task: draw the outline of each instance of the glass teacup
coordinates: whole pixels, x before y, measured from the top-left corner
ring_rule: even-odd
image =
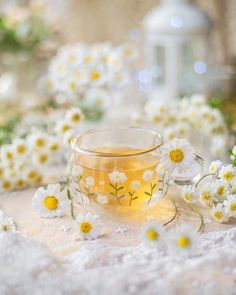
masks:
[[[69,177],[73,200],[76,204],[85,205],[91,208],[96,204],[103,207],[112,209],[120,214],[138,216],[144,214],[147,218],[147,211],[149,216],[162,217],[166,220],[174,214],[174,207],[172,201],[162,198],[167,194],[169,183],[168,174],[163,171],[160,172],[158,164],[160,160],[159,149],[163,142],[161,136],[157,133],[151,130],[134,127],[122,127],[120,128],[113,128],[97,129],[91,130],[77,137],[72,140],[72,153],[69,166]],[[195,175],[187,177],[178,175],[175,179],[176,184],[188,184],[192,182]],[[202,161],[200,157],[196,155],[196,163],[201,167]],[[193,174],[199,174],[199,168],[198,172]]]

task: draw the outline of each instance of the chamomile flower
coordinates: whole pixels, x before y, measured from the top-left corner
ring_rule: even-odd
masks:
[[[74,137],[74,133],[71,129],[71,131],[68,131],[64,134],[63,139],[63,143],[68,147],[72,146],[71,145],[71,143]]]
[[[97,197],[97,202],[102,205],[104,205],[108,204],[109,201],[107,196],[105,195],[101,195],[100,193]]]
[[[90,70],[88,75],[89,81],[93,86],[101,86],[105,83],[106,79],[106,72],[105,74],[104,68],[100,67],[96,67],[91,69]]]
[[[49,153],[45,151],[37,153],[36,152],[33,156],[33,160],[36,165],[44,165],[48,163],[50,159]]]
[[[3,146],[2,146],[0,151],[1,161],[5,164],[7,164],[12,163],[15,157],[14,149],[13,149],[12,145],[5,145]]]
[[[148,169],[147,168],[144,172],[142,177],[145,182],[150,182],[152,180],[154,173],[152,170]]]
[[[114,171],[109,174],[109,180],[110,178],[111,182],[116,183],[122,183],[126,181],[127,179],[127,175],[126,177],[125,173],[121,172],[114,170],[116,171]]]
[[[213,194],[211,190],[212,189],[203,189],[200,193],[199,201],[201,202],[203,206],[208,207],[212,207],[213,203]]]
[[[60,151],[61,147],[61,143],[59,141],[56,137],[50,137],[48,143],[48,148],[49,152],[55,154],[53,153],[58,153]]]
[[[11,190],[14,186],[12,182],[13,181],[11,181],[8,179],[1,179],[0,182],[0,191],[2,192],[6,192]]]
[[[55,129],[56,133],[58,133],[60,135],[64,135],[69,131],[71,131],[72,127],[72,125],[70,121],[68,120],[63,119],[63,120],[57,122]]]
[[[197,250],[198,239],[198,235],[193,230],[193,229],[187,226],[181,226],[173,230],[169,233],[169,250],[173,252],[181,255],[186,256],[193,254],[195,254]]]
[[[91,176],[87,176],[85,180],[86,184],[86,185],[90,187],[90,186],[94,186],[95,185],[95,181],[93,177]]]
[[[23,189],[27,187],[27,182],[25,178],[20,175],[16,175],[18,176],[15,176],[14,181],[14,188],[18,190],[19,190]]]
[[[221,223],[226,222],[228,221],[228,217],[225,211],[225,208],[223,204],[222,203],[218,203],[217,205],[212,208],[211,213],[212,217],[217,221]]]
[[[194,150],[187,140],[175,138],[169,142],[165,144],[161,147],[161,153],[160,164],[162,165],[171,172],[175,171],[176,170],[181,173],[185,171],[191,167],[194,162],[195,159]]]
[[[225,209],[226,214],[230,217],[232,217],[236,218],[236,196],[235,194],[233,195],[229,195],[225,201],[223,202]]]
[[[12,219],[7,217],[3,215],[2,215],[0,219],[0,233],[12,232],[16,230],[16,227]]]
[[[28,145],[32,147],[33,149],[40,150],[45,149],[47,146],[47,138],[46,134],[43,133],[39,131],[35,133],[28,136],[27,141],[28,141]]]
[[[131,188],[134,190],[138,190],[140,188],[141,184],[142,183],[138,180],[135,180],[131,182]]]
[[[97,216],[90,213],[85,214],[87,215],[78,215],[76,219],[78,226],[78,233],[81,239],[86,240],[91,240],[96,239],[101,236],[102,232],[101,233],[101,228],[98,223],[98,219]]]
[[[37,167],[30,165],[28,166],[24,169],[23,174],[24,180],[25,178],[27,182],[31,184],[32,183],[36,183],[39,177],[40,177],[40,173]]]
[[[176,132],[175,127],[174,129],[171,125],[170,127],[167,127],[164,131],[163,135],[165,140],[170,141],[168,140],[173,140],[176,136]]]
[[[126,45],[121,46],[119,49],[119,51],[123,57],[125,61],[130,62],[134,61],[137,57],[138,53],[137,54],[137,49],[133,46],[125,44]]]
[[[107,109],[111,102],[111,99],[109,94],[107,91],[97,88],[92,88],[85,92],[84,99],[82,103],[83,107],[86,108],[92,108],[98,110],[103,111],[106,109]]]
[[[182,189],[182,194],[181,192],[182,198],[183,198],[185,202],[189,203],[193,203],[197,201],[198,197],[198,193],[195,186],[191,185],[189,186],[184,186]]]
[[[214,196],[214,199],[218,201],[222,201],[224,200],[226,195],[228,194],[229,190],[229,183],[227,181],[220,179],[217,180],[213,182],[211,186],[211,190]]]
[[[61,190],[60,184],[56,183],[58,184],[49,184],[45,190],[43,187],[40,188],[36,191],[32,200],[32,205],[35,210],[40,217],[45,218],[49,218],[60,217],[65,215],[65,211],[68,207],[69,206],[69,202],[65,195]]]
[[[219,177],[224,180],[231,183],[231,182],[235,181],[236,177],[236,168],[231,165],[227,165],[227,166],[222,167],[219,172]]]
[[[118,52],[111,52],[108,56],[106,61],[107,63],[108,68],[112,70],[113,71],[117,72],[122,70],[124,67],[124,62],[122,58],[120,53]]]
[[[22,139],[17,139],[15,140],[14,140],[13,144],[13,148],[15,152],[16,155],[20,156],[24,156],[26,155],[28,151],[28,147],[26,141]]]
[[[211,162],[211,163],[209,167],[209,173],[214,174],[218,174],[219,170],[221,169],[223,165],[221,161],[219,160],[218,160]]]
[[[77,124],[84,118],[82,111],[78,108],[71,108],[71,109],[67,111],[66,115],[66,119],[69,123],[70,121],[72,125]]]
[[[165,240],[165,233],[162,226],[155,221],[154,220],[150,220],[143,225],[141,229],[141,238],[146,245],[149,246],[157,248],[162,248],[164,244]]]

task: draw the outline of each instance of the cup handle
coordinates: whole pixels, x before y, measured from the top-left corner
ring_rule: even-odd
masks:
[[[200,171],[194,176],[190,177],[174,177],[174,183],[181,186],[188,185],[192,185],[198,182],[202,176],[203,171],[204,161],[202,157],[200,155],[196,154],[195,155],[195,160],[200,167]]]

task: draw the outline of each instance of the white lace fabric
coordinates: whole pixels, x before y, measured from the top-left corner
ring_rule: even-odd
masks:
[[[222,295],[236,295],[236,227],[224,231],[213,232],[200,235],[200,252],[197,256],[186,258],[167,252],[159,252],[154,249],[149,249],[141,244],[127,247],[113,245],[105,239],[99,239],[95,241],[88,241],[80,242],[80,248],[75,252],[60,259],[56,258],[47,247],[32,239],[17,233],[5,233],[0,235],[0,295],[50,295],[105,294],[120,295],[124,294],[169,295],[203,295],[207,294]]]

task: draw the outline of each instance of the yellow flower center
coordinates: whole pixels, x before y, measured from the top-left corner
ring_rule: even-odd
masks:
[[[185,236],[182,236],[178,238],[177,243],[179,247],[183,248],[187,248],[190,244],[190,240],[189,238]]]
[[[21,154],[25,152],[26,150],[26,149],[25,145],[21,144],[19,145],[18,145],[16,149],[19,154]]]
[[[12,159],[13,157],[13,153],[8,151],[6,154],[6,155],[8,159]]]
[[[82,233],[87,234],[91,231],[92,227],[92,224],[88,222],[82,222],[80,225],[80,229]]]
[[[211,199],[212,197],[212,195],[208,192],[203,192],[202,195],[202,199],[207,201]]]
[[[38,138],[35,143],[37,147],[42,147],[46,144],[45,143],[44,139],[40,138]]]
[[[218,195],[223,195],[225,193],[225,189],[224,186],[220,186],[222,187],[218,187],[217,192]]]
[[[6,180],[6,181],[3,182],[2,185],[5,190],[9,190],[11,186],[10,182]]]
[[[100,79],[101,75],[99,72],[95,71],[96,72],[92,72],[90,76],[91,80],[94,80],[95,81]]]
[[[215,219],[218,219],[219,220],[223,218],[223,213],[220,211],[216,211],[214,214]]]
[[[236,203],[232,203],[231,205],[230,203],[230,210],[232,211],[236,211]]]
[[[58,201],[56,197],[54,196],[47,196],[44,201],[44,205],[47,209],[52,210],[56,210],[58,207]]]
[[[53,83],[51,82],[47,82],[46,84],[46,88],[50,90],[51,89],[53,88]]]
[[[62,126],[62,131],[63,133],[68,131],[71,127],[72,126],[66,124]]]
[[[87,62],[91,62],[92,60],[92,56],[86,55],[88,56],[85,56],[84,60]]]
[[[2,224],[2,231],[6,231],[4,232],[8,231],[8,225],[4,224],[3,226]]]
[[[125,53],[125,56],[130,57],[132,54],[132,50],[128,49],[126,49],[124,53]]]
[[[184,195],[184,199],[187,201],[191,201],[192,200],[192,196],[191,193],[187,193]]]
[[[50,149],[53,153],[54,152],[58,150],[59,149],[59,145],[56,143],[52,144],[51,143]]]
[[[159,123],[161,121],[161,117],[157,116],[155,116],[152,118],[152,122],[155,123]]]
[[[233,179],[234,175],[234,173],[230,171],[226,172],[225,172],[223,176],[224,179],[228,181],[231,181]]]
[[[170,160],[175,163],[179,163],[182,162],[183,158],[184,160],[184,154],[181,149],[175,149],[171,151],[170,152],[169,157],[170,155]]]
[[[76,83],[74,82],[70,82],[69,85],[70,89],[75,90],[76,88]]]
[[[68,58],[68,60],[72,62],[76,60],[76,56],[74,55],[70,55]]]
[[[158,234],[155,230],[151,229],[149,229],[146,233],[147,238],[152,241],[156,241],[157,240],[159,235]]]
[[[28,174],[28,178],[31,179],[32,179],[36,178],[37,174],[35,171],[30,171]]]
[[[38,161],[39,159],[39,163],[43,164],[47,162],[48,160],[48,155],[46,154],[42,154],[40,155]]]
[[[77,113],[73,114],[71,118],[73,122],[79,122],[81,118],[82,117],[78,114]]]

